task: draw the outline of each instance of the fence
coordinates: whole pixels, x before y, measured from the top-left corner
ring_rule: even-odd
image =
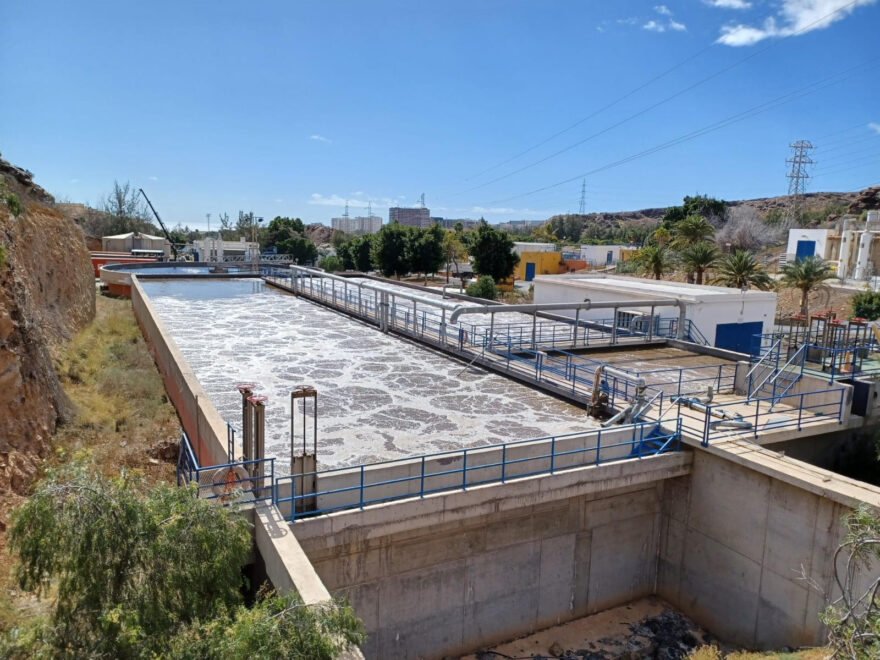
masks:
[[[423,456],[281,477],[275,480],[275,503],[291,522],[303,514],[296,509],[308,508],[309,516],[393,501],[494,483],[505,483],[512,479],[545,474],[628,458],[640,458],[680,450],[681,420],[673,420],[674,430],[669,432],[652,422],[487,446],[442,452]],[[316,492],[305,492],[304,483],[317,483]]]
[[[219,499],[225,504],[232,501],[271,502],[273,498],[275,477],[274,458],[232,462],[204,467],[200,466],[187,435],[183,433],[180,439],[177,467],[177,485],[195,484],[198,497],[206,499]]]

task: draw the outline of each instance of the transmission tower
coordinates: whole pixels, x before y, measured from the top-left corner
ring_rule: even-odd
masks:
[[[425,208],[425,193],[421,193],[419,200],[419,207],[421,208]]]
[[[344,219],[349,217],[349,204],[347,199],[346,201],[343,215]]]
[[[372,212],[371,201],[369,201],[368,204],[368,210],[367,217],[370,218],[372,217]]]
[[[582,182],[580,201],[579,204],[579,215],[585,215],[586,205],[586,182],[584,178]]]
[[[807,171],[807,167],[816,163],[809,157],[809,152],[814,148],[809,140],[800,140],[789,144],[794,153],[786,162],[791,164],[791,168],[787,176],[790,179],[788,193],[792,198],[791,212],[794,219],[800,219],[802,198],[806,191],[806,182],[810,177]]]

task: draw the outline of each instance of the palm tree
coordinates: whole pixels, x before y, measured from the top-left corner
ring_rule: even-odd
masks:
[[[732,254],[726,255],[718,264],[716,268],[716,276],[712,283],[734,288],[747,289],[753,286],[760,290],[768,290],[773,288],[773,282],[762,266],[757,261],[754,254],[745,250],[737,250]]]
[[[680,252],[679,256],[682,264],[689,273],[696,273],[696,284],[703,285],[703,274],[708,269],[714,267],[719,257],[719,252],[715,245],[706,241],[701,241],[691,245]]]
[[[811,256],[803,259],[787,263],[781,270],[781,283],[787,287],[801,289],[801,313],[808,319],[808,296],[811,291],[820,285],[826,280],[834,277],[831,271],[829,264],[819,257]]]
[[[633,257],[640,268],[643,274],[653,276],[654,279],[661,280],[663,274],[671,269],[672,261],[669,252],[664,246],[646,245],[639,249]]]
[[[666,245],[668,243],[672,236],[668,229],[662,226],[654,230],[650,237],[655,241],[657,245],[662,246]]]
[[[676,249],[682,249],[694,244],[711,239],[714,235],[715,229],[711,224],[699,215],[690,215],[673,225],[671,246]]]

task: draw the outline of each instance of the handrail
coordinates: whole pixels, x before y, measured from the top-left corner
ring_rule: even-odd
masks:
[[[783,340],[779,337],[770,347],[747,373],[745,377],[750,377],[754,372],[763,362],[767,357],[773,354],[774,348]]]
[[[778,369],[776,373],[770,381],[774,383],[781,374],[792,362],[798,355],[804,353],[807,344],[803,344],[789,359],[782,367]],[[803,369],[803,362],[801,366]]]

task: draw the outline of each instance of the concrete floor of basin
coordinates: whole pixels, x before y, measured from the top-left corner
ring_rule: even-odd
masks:
[[[737,362],[713,356],[693,352],[681,349],[663,346],[665,347],[656,347],[632,348],[591,352],[587,350],[581,350],[575,351],[580,355],[614,365],[622,366],[635,371],[646,371],[658,369],[696,367],[723,364],[735,365]]]
[[[550,652],[550,648],[555,645],[564,650],[573,653],[575,657],[583,657],[583,652],[593,653],[595,657],[614,658],[627,655],[635,645],[651,643],[638,633],[639,624],[646,619],[656,617],[666,612],[674,613],[674,620],[685,622],[692,639],[687,640],[687,645],[719,644],[711,635],[675,610],[671,605],[656,597],[648,597],[636,601],[562,624],[464,656],[460,660],[480,660],[484,658],[532,658],[536,656],[555,657],[562,654]]]

